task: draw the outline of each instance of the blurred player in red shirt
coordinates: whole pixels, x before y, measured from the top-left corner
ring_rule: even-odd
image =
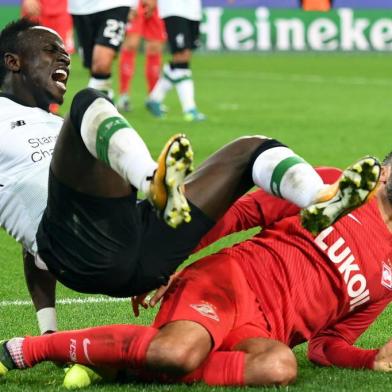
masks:
[[[73,29],[72,19],[67,10],[67,0],[22,0],[21,15],[27,17],[36,21],[40,24],[56,31],[60,36],[64,42],[66,51],[73,54],[74,50]]]
[[[81,363],[67,373],[64,383],[65,387],[85,386],[98,377],[99,368],[130,369],[133,375],[145,380],[156,380],[168,382],[188,382],[202,381],[210,385],[286,385],[295,381],[297,374],[297,363],[291,348],[309,340],[308,358],[321,365],[371,369],[378,371],[392,371],[392,340],[379,349],[366,350],[352,346],[357,339],[377,317],[392,299],[392,152],[384,161],[379,187],[374,198],[314,236],[301,226],[298,207],[261,190],[242,197],[211,230],[201,244],[206,245],[223,235],[257,226],[264,228],[261,232],[248,240],[203,259],[186,268],[173,281],[152,327],[132,325],[116,325],[56,333],[49,336],[11,339],[2,351],[2,362],[7,369],[29,367],[43,360]],[[340,175],[339,169],[317,169],[325,183],[335,181]]]
[[[159,78],[162,61],[162,54],[163,48],[166,38],[165,26],[158,14],[158,10],[156,0],[140,0],[137,8],[128,24],[125,41],[122,46],[120,54],[119,67],[120,75],[119,79],[120,87],[120,95],[117,104],[118,109],[127,112],[131,110],[129,95],[131,84],[135,70],[135,63],[139,46],[143,37],[145,41],[145,77],[147,82],[148,94],[152,90]]]

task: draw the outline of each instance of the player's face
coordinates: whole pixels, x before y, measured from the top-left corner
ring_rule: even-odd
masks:
[[[387,177],[385,185],[387,194],[388,201],[392,204],[392,170],[391,166],[388,166]]]
[[[39,107],[47,108],[50,103],[63,103],[63,97],[66,91],[66,86],[69,74],[70,58],[64,47],[64,43],[58,35],[47,30],[39,28],[40,29],[31,29],[25,33],[24,38],[26,37],[24,44],[25,49],[21,58],[21,67],[20,71],[23,77],[24,87],[30,91]]]

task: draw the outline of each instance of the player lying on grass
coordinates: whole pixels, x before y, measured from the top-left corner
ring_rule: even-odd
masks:
[[[64,384],[68,389],[88,385],[110,369],[120,370],[127,369],[134,378],[145,381],[182,382],[186,383],[202,381],[210,385],[285,385],[295,381],[297,374],[297,362],[291,348],[309,340],[309,358],[320,365],[391,371],[392,344],[388,343],[379,350],[367,350],[352,346],[357,339],[379,315],[392,298],[391,254],[392,202],[392,154],[384,162],[380,185],[374,198],[324,230],[315,237],[301,226],[297,207],[260,190],[239,200],[201,243],[206,244],[232,231],[261,225],[265,228],[253,238],[200,260],[183,270],[170,286],[155,320],[151,326],[125,325],[113,325],[61,332],[39,337],[12,338],[3,344],[1,354],[2,374],[12,369],[24,369],[46,360],[76,363],[66,374]],[[341,173],[335,169],[320,169],[319,173],[326,182],[335,181]],[[351,172],[352,177],[359,177],[357,173]]]
[[[359,182],[344,175],[338,186],[326,187],[313,168],[280,142],[260,136],[241,138],[224,147],[205,161],[195,173],[186,178],[185,198],[181,184],[190,167],[192,155],[188,140],[182,136],[175,137],[165,147],[158,163],[152,159],[143,141],[105,96],[93,89],[82,90],[73,98],[70,113],[64,120],[47,112],[50,103],[62,103],[69,74],[70,59],[59,36],[54,32],[21,19],[8,25],[0,34],[0,85],[2,92],[0,99],[0,224],[17,240],[22,243],[28,259],[36,261],[27,265],[34,273],[26,274],[34,279],[31,286],[40,296],[33,295],[37,308],[43,311],[42,332],[56,329],[54,307],[54,276],[67,287],[83,293],[101,293],[113,296],[129,296],[142,293],[162,285],[195,247],[201,238],[226,211],[237,198],[255,184],[268,191],[286,198],[304,208],[326,198],[339,210],[348,211],[365,200],[377,182],[378,163],[372,159],[370,165],[363,160],[355,166]],[[143,191],[158,210],[162,211],[165,220],[159,219],[149,200],[136,204],[136,189]],[[327,226],[338,217],[335,210],[322,207],[320,215],[325,211]],[[169,226],[176,226],[190,218],[187,199],[192,206],[192,221],[175,229]],[[360,181],[369,175],[373,176],[372,182]],[[44,279],[37,278],[45,268]],[[37,297],[45,306],[37,304]]]

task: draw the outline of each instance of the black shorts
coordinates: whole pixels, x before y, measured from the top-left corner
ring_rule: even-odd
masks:
[[[148,201],[136,202],[134,197],[118,198],[107,198],[95,197],[79,193],[61,183],[50,172],[49,181],[48,203],[37,233],[38,253],[49,269],[60,282],[75,291],[87,293],[99,293],[119,297],[126,297],[143,293],[166,283],[169,277],[194,249],[203,235],[215,224],[195,206],[191,206],[192,221],[175,229],[170,228],[158,217]]]
[[[91,68],[93,49],[96,44],[102,45],[113,49],[118,52],[124,39],[126,26],[130,7],[119,7],[87,15],[72,15],[74,26],[77,34],[79,46],[81,50],[81,54],[83,61],[83,65],[87,68]]]
[[[200,22],[176,16],[172,16],[163,19],[165,24],[170,50],[172,54],[188,49],[193,50],[197,48],[200,44],[199,40],[200,34],[199,25],[200,27]]]

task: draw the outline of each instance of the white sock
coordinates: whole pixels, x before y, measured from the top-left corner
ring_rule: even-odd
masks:
[[[112,80],[111,78],[99,79],[91,76],[88,83],[88,87],[90,87],[100,91],[106,94],[111,99],[115,98],[114,97],[114,92],[112,86]]]
[[[92,155],[108,164],[116,172],[135,187],[146,194],[149,192],[150,180],[147,178],[152,176],[157,167],[157,163],[152,158],[144,142],[138,134],[120,114],[114,106],[104,98],[97,98],[89,107],[84,114],[81,125],[81,136],[87,148]]]
[[[173,88],[173,84],[171,80],[169,75],[170,71],[170,67],[167,63],[163,68],[163,73],[155,85],[149,96],[149,99],[161,103],[164,99],[167,93]]]
[[[36,312],[36,315],[38,322],[40,333],[43,334],[49,331],[57,331],[57,326],[56,311],[54,307],[46,307],[48,308],[43,308]]]
[[[176,89],[182,108],[183,112],[187,112],[191,110],[196,108],[196,105],[194,97],[194,83],[192,78],[191,77],[188,79],[184,79],[175,84]]]
[[[318,193],[324,186],[323,181],[313,167],[297,155],[291,149],[283,147],[275,147],[262,152],[254,162],[252,174],[254,183],[266,191],[280,197],[290,201],[302,208],[308,206],[314,202]]]

